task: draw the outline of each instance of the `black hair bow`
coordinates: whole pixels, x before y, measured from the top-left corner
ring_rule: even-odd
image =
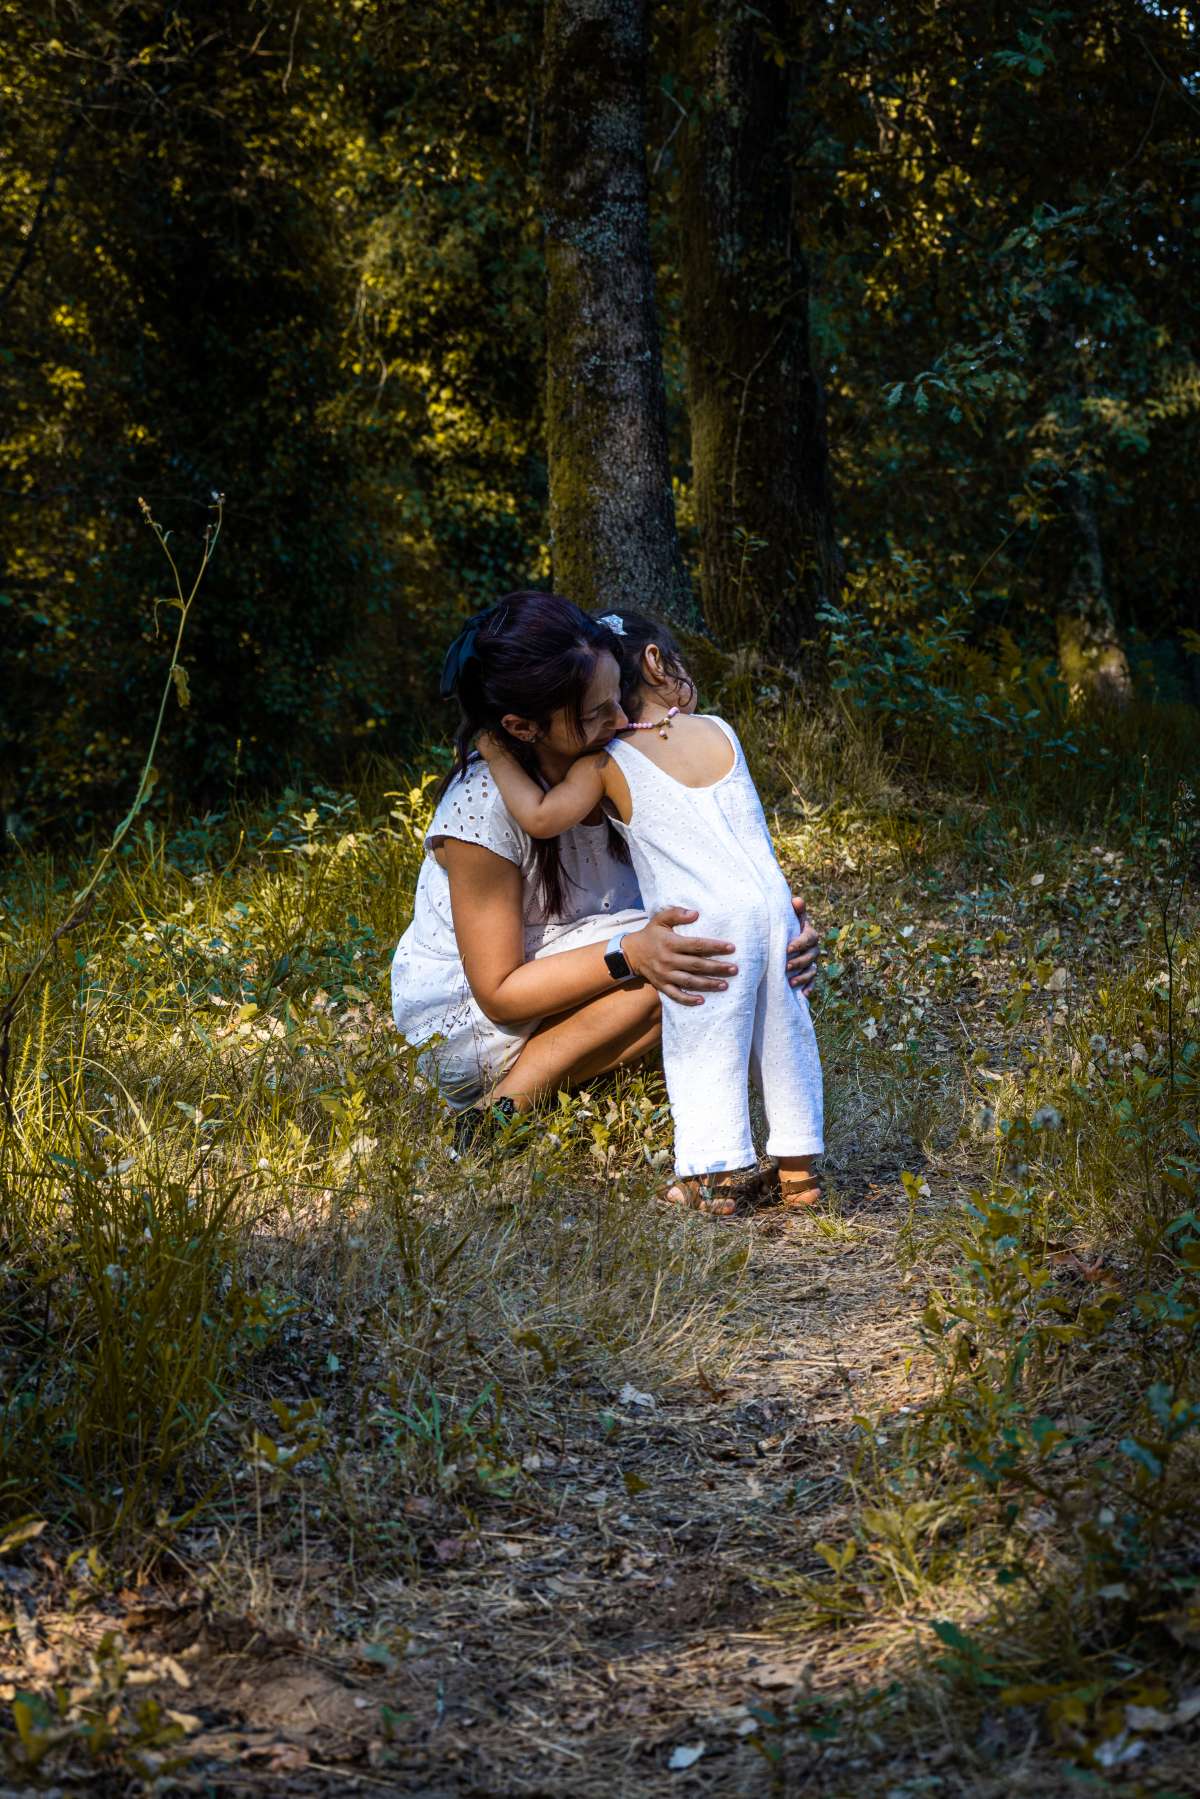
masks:
[[[492,608],[476,615],[467,622],[450,646],[443,664],[440,685],[440,697],[444,699],[454,696],[464,668],[477,655],[476,642],[480,626],[489,618]]]
[[[446,699],[455,695],[463,671],[469,662],[477,658],[477,636],[485,625],[498,632],[508,619],[508,602],[503,603],[487,608],[470,618],[450,646],[445,658],[441,676],[440,697]]]

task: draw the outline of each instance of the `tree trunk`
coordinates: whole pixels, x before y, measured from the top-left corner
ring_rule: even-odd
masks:
[[[1076,472],[1068,476],[1068,507],[1076,532],[1074,556],[1067,588],[1066,608],[1056,619],[1059,664],[1064,679],[1074,696],[1089,696],[1110,707],[1125,707],[1132,695],[1132,682],[1127,658],[1121,643],[1108,591],[1092,483],[1087,475]]]
[[[545,26],[542,167],[547,275],[547,443],[553,572],[556,589],[586,608],[632,604],[685,625],[698,623],[677,537],[668,450],[664,388],[650,253],[645,135],[646,0],[548,0]]]
[[[696,97],[683,135],[681,157],[681,254],[683,317],[704,614],[710,629],[727,642],[761,642],[787,657],[803,657],[816,638],[816,606],[841,588],[842,567],[834,530],[823,393],[812,364],[809,333],[809,272],[793,226],[794,190],[787,157],[788,126],[799,70],[776,61],[764,44],[764,32],[778,40],[795,18],[790,0],[764,0],[753,10],[738,0],[689,0],[684,19],[686,67]]]

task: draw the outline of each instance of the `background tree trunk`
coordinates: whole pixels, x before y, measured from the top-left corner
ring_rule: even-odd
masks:
[[[1075,529],[1076,543],[1064,610],[1057,616],[1056,629],[1059,662],[1063,677],[1073,693],[1088,695],[1109,706],[1124,707],[1132,696],[1132,678],[1109,597],[1092,482],[1088,475],[1075,472],[1068,477],[1068,509]]]
[[[1112,606],[1099,527],[1096,477],[1089,466],[1087,426],[1082,402],[1089,378],[1076,345],[1082,330],[1073,320],[1061,321],[1050,335],[1062,356],[1067,375],[1060,410],[1069,440],[1076,444],[1077,465],[1067,474],[1065,495],[1070,547],[1065,599],[1055,619],[1059,668],[1072,694],[1111,707],[1124,707],[1132,697],[1132,677]]]
[[[556,588],[584,607],[634,605],[686,625],[698,622],[677,536],[668,452],[663,378],[650,253],[645,145],[646,0],[548,0],[545,26],[542,161],[547,277],[547,441],[553,574]]]
[[[775,58],[764,39],[781,40],[796,15],[788,0],[764,0],[754,9],[739,0],[689,0],[684,19],[684,61],[695,96],[682,139],[680,224],[683,319],[703,605],[707,625],[726,642],[761,642],[791,658],[816,639],[816,605],[839,590],[843,571],[834,531],[823,393],[812,365],[809,336],[809,273],[793,227],[794,190],[787,155],[789,117],[801,71]]]

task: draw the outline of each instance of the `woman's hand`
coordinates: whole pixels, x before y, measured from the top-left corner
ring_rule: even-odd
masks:
[[[807,994],[815,982],[819,954],[820,936],[813,925],[807,920],[806,903],[802,895],[793,895],[792,901],[801,933],[788,944],[787,963],[789,984],[794,988],[799,988]]]
[[[666,997],[686,1006],[703,1005],[702,991],[725,990],[728,978],[737,974],[737,966],[721,959],[734,953],[734,945],[726,942],[676,934],[675,926],[692,923],[700,916],[696,910],[670,906],[655,914],[643,928],[625,935],[621,949],[632,971]]]

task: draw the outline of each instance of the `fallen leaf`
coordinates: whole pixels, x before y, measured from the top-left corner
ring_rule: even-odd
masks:
[[[1046,1258],[1048,1264],[1065,1272],[1094,1284],[1119,1285],[1118,1276],[1099,1258],[1090,1261],[1069,1248],[1048,1251]]]
[[[784,1664],[768,1664],[754,1670],[752,1677],[754,1684],[760,1687],[773,1690],[789,1689],[799,1685],[803,1677],[803,1668]]]
[[[673,1750],[667,1764],[669,1769],[673,1771],[682,1771],[692,1766],[705,1754],[705,1744],[701,1744],[688,1746],[680,1745]]]
[[[716,1386],[697,1362],[696,1369],[697,1381],[707,1398],[715,1402],[723,1399],[728,1395],[730,1388]]]
[[[1126,1705],[1125,1716],[1128,1727],[1133,1730],[1162,1732],[1188,1724],[1200,1714],[1200,1693],[1195,1693],[1181,1699],[1177,1706],[1169,1712],[1150,1706]]]
[[[627,1406],[655,1409],[656,1401],[651,1394],[639,1391],[632,1384],[627,1382],[621,1389],[618,1396],[618,1403]]]
[[[46,1527],[46,1521],[28,1516],[12,1523],[0,1536],[0,1555],[38,1537]]]

